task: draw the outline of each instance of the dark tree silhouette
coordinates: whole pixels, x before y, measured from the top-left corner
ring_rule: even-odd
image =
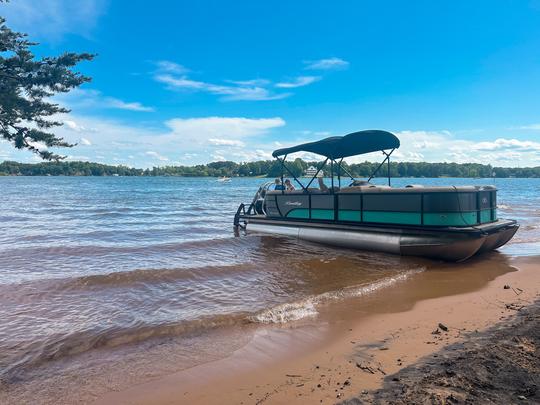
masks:
[[[0,137],[8,141],[17,149],[31,150],[45,160],[57,160],[65,158],[49,151],[48,147],[70,147],[75,146],[55,135],[52,131],[54,127],[60,127],[63,123],[53,119],[56,114],[69,112],[69,110],[49,101],[50,96],[60,93],[66,93],[91,79],[72,69],[80,61],[92,60],[95,55],[84,53],[79,54],[68,52],[56,57],[44,57],[37,59],[29,48],[38,44],[28,40],[26,34],[16,32],[7,27],[4,18],[0,17]]]

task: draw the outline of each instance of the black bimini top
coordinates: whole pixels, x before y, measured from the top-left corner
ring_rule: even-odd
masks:
[[[333,160],[372,152],[399,148],[400,142],[398,138],[390,132],[379,130],[365,130],[342,136],[329,137],[319,141],[307,143],[287,148],[278,149],[273,152],[273,157],[277,157],[301,151],[305,152],[309,152],[324,156]]]

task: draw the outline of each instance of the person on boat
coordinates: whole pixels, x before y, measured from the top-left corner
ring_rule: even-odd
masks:
[[[287,191],[294,191],[295,189],[295,188],[291,182],[290,179],[286,179],[285,182],[285,186]]]
[[[319,189],[323,192],[328,192],[329,190],[329,189],[324,183],[324,181],[322,177],[318,177]]]
[[[285,190],[285,187],[281,182],[279,178],[277,178],[275,179],[274,190],[278,190],[281,191]]]
[[[368,181],[362,180],[355,180],[348,186],[351,187],[364,186],[368,186],[372,184]]]

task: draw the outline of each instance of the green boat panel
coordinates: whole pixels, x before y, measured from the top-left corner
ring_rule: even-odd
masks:
[[[312,209],[311,212],[311,218],[314,219],[330,220],[334,220],[334,210],[328,209]]]
[[[286,216],[288,218],[308,219],[309,219],[309,209],[294,209],[290,211],[289,211]]]
[[[424,213],[424,225],[445,226],[467,226],[474,225],[478,223],[477,218],[477,214],[476,210],[471,212],[453,213],[448,212],[442,213]]]
[[[485,209],[480,211],[480,222],[483,223],[491,222],[492,220],[492,210],[488,209]]]
[[[338,220],[343,221],[348,221],[361,222],[361,213],[360,211],[348,210],[339,210],[338,215]]]
[[[393,212],[371,211],[363,211],[363,218],[364,222],[386,223],[399,224],[406,224],[421,225],[421,213],[405,212]]]

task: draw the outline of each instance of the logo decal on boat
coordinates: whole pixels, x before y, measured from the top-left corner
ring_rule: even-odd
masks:
[[[297,201],[287,201],[286,200],[285,205],[294,206],[301,206],[302,204],[301,202]]]

